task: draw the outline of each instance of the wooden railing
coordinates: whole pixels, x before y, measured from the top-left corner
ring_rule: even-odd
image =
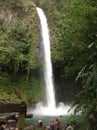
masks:
[[[24,130],[24,122],[27,110],[27,106],[25,102],[20,103],[22,104],[8,104],[0,103],[0,113],[5,113],[14,112],[18,112],[18,129],[20,130]]]

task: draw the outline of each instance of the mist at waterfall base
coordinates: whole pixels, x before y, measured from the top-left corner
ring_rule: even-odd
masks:
[[[37,12],[39,16],[40,22],[41,39],[40,46],[41,50],[39,51],[43,52],[41,54],[41,58],[43,70],[44,83],[46,96],[46,98],[45,96],[46,104],[42,101],[36,104],[36,105],[35,109],[32,109],[33,114],[37,116],[51,116],[64,115],[68,115],[72,113],[73,112],[68,112],[68,111],[70,108],[70,106],[66,105],[65,104],[61,102],[57,105],[56,106],[55,94],[54,85],[52,69],[51,57],[50,44],[50,39],[49,30],[46,17],[42,9],[41,9],[37,7]]]
[[[68,112],[68,111],[70,108],[70,106],[68,105],[63,104],[65,103],[60,103],[56,106],[58,107],[48,107],[47,105],[47,107],[43,105],[43,102],[40,102],[36,104],[36,108],[32,110],[33,114],[37,116],[54,116],[65,115],[63,116],[68,115],[69,115],[73,113],[73,110],[72,112]]]

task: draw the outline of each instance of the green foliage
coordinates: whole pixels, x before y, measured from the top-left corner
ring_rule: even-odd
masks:
[[[88,130],[88,122],[86,118],[87,117],[85,117],[81,115],[70,115],[67,121],[67,123],[71,124],[74,128],[76,130]]]
[[[21,14],[25,13],[25,15],[24,16],[18,17],[19,12],[15,12],[18,14],[14,17],[13,14],[14,16],[13,12],[11,13],[10,14],[9,18],[7,18],[7,22],[5,24],[5,17],[3,13],[1,16],[1,24],[0,29],[1,27],[0,34],[0,65],[2,69],[0,70],[4,70],[8,72],[13,73],[14,72],[15,74],[21,70],[21,72],[28,71],[28,68],[31,69],[33,68],[33,64],[34,65],[34,69],[37,65],[35,53],[35,44],[37,36],[37,30],[38,28],[37,21],[32,25],[29,24],[33,22],[33,19],[35,19],[37,20],[36,14],[32,15],[30,11],[32,11],[33,10],[30,8],[29,8],[23,5],[24,4],[20,1],[17,1],[16,3],[16,0],[8,2],[8,4],[11,8],[13,4],[16,6],[21,6],[22,4],[23,10],[21,10]],[[31,62],[31,56],[33,56],[33,62]],[[3,1],[6,8],[6,2]],[[26,19],[25,16],[26,15],[27,15]],[[15,11],[17,11],[16,8]],[[33,8],[33,6],[31,7]],[[10,9],[9,10],[10,12]],[[30,65],[30,68],[29,67]]]
[[[37,59],[35,50],[38,34],[38,18],[35,6],[32,1],[27,1],[25,4],[25,1],[19,0],[1,0],[0,3],[0,92],[1,92],[3,96],[1,97],[0,95],[0,101],[7,102],[20,102],[24,100],[25,101],[31,101],[34,99],[35,101],[39,100],[40,96],[39,91],[40,93],[39,86],[39,82],[36,80],[37,81],[32,84],[36,86],[37,86],[37,94],[35,94],[35,92],[34,88],[30,84],[29,75],[31,76],[35,77],[34,73],[31,75],[33,69],[37,72],[38,65],[39,67],[39,62]],[[24,80],[25,81],[22,80],[21,75],[23,76]],[[18,75],[20,79],[20,81],[19,82]],[[31,86],[29,91],[29,86]],[[22,87],[25,86],[24,88]]]
[[[79,74],[79,78],[82,78],[83,80],[83,88],[81,92],[77,95],[78,102],[75,103],[76,107],[75,112],[82,111],[82,113],[86,116],[90,123],[91,128],[93,124],[95,128],[97,119],[95,115],[95,112],[97,115],[97,70],[96,72],[97,68],[97,65],[95,66],[96,65],[92,66],[89,68],[85,68],[84,71],[83,71]],[[92,119],[91,117],[92,115]]]
[[[87,20],[88,24],[87,33],[86,41],[88,46],[88,53],[89,51],[88,55],[87,62],[85,65],[78,74],[77,79],[82,79],[83,87],[82,91],[78,94],[77,98],[79,101],[77,103],[76,111],[80,111],[81,110],[85,115],[88,119],[89,120],[90,130],[93,126],[96,130],[97,125],[96,127],[97,118],[95,117],[95,113],[97,113],[97,63],[95,59],[96,59],[97,55],[97,46],[96,48],[97,41],[96,37],[97,29],[93,27],[96,26],[97,26],[97,22],[95,21],[96,17],[97,10],[95,10],[95,6],[94,2],[90,1],[88,1],[89,7],[90,7],[90,11],[87,16]]]
[[[39,101],[41,97],[40,87],[39,83],[40,85],[40,81],[38,77],[34,77],[33,79],[31,76],[27,83],[26,78],[26,76],[20,76],[16,77],[8,75],[4,74],[6,75],[0,76],[0,91],[1,95],[0,98],[0,102],[8,103],[12,102],[11,103],[17,102],[15,103],[21,103],[19,102],[25,101],[27,103],[37,102]]]
[[[86,52],[88,51],[87,44],[86,46],[85,38],[87,27],[87,25],[86,16],[88,12],[88,8],[84,1],[71,1],[70,0],[69,5],[67,1],[65,5],[66,6],[63,6],[59,13],[58,17],[60,18],[56,24],[56,33],[57,41],[52,50],[53,52],[53,61],[58,64],[56,67],[60,66],[62,63],[62,74],[60,74],[64,77],[67,77],[72,75],[78,71],[79,70],[80,70],[84,63],[85,64],[87,62],[86,59],[88,55]]]
[[[97,115],[97,60],[96,62],[97,56],[97,14],[96,1],[88,0],[87,1],[81,0],[59,0],[61,1],[56,0],[50,1],[52,0],[41,0],[37,3],[44,9],[46,14],[47,14],[49,25],[52,29],[50,31],[51,35],[52,49],[52,59],[54,67],[58,72],[59,70],[60,77],[65,78],[71,77],[75,74],[77,75],[76,80],[81,79],[83,87],[81,92],[77,95],[77,99],[75,112],[81,111],[84,117],[76,117],[72,116],[69,120],[70,123],[83,124],[84,120],[88,119],[90,129],[94,126],[96,130],[97,118],[95,115]],[[41,97],[39,83],[40,85],[39,78],[34,78],[37,73],[39,63],[36,58],[35,52],[35,48],[36,48],[35,44],[37,40],[38,24],[37,11],[31,6],[24,6],[20,0],[16,1],[17,0],[1,0],[0,3],[1,12],[0,19],[0,89],[0,93],[4,96],[0,96],[0,100],[6,102],[16,102],[27,101],[31,102],[33,101],[37,102]],[[29,75],[34,77],[32,79]],[[87,128],[83,128],[83,130]]]
[[[21,0],[1,0],[0,3],[1,8],[3,6],[7,6],[7,8],[12,9],[10,10],[17,12],[15,11],[20,11],[21,9],[21,12],[23,8],[23,4]]]
[[[77,96],[78,101],[76,102],[77,106],[75,111],[82,111],[82,115],[83,115],[89,119],[89,125],[91,130],[94,126],[96,130],[97,118],[96,116],[95,118],[95,112],[97,115],[97,7],[96,9],[97,4],[96,1],[88,0],[87,1],[81,0],[59,0],[61,1],[54,0],[52,3],[50,0],[49,6],[47,6],[45,1],[41,0],[40,4],[45,10],[47,7],[48,19],[50,16],[50,26],[53,27],[51,34],[51,38],[55,37],[54,38],[54,42],[52,44],[52,57],[53,65],[55,70],[59,71],[58,76],[59,76],[64,79],[76,75],[76,80],[81,79],[83,88],[82,89],[82,90]],[[89,115],[91,115],[91,120],[89,116]],[[52,8],[52,4],[53,6],[55,8]]]

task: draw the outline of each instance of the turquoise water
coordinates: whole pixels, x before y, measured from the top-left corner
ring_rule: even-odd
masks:
[[[35,125],[36,125],[38,120],[41,119],[45,125],[46,124],[48,123],[52,120],[56,121],[54,120],[56,120],[58,116],[33,116],[33,118],[29,118],[25,119],[25,124],[28,125],[32,125],[30,124]],[[69,116],[62,116],[62,124],[65,124],[67,121]]]

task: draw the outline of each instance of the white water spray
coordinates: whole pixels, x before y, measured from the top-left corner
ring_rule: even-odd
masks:
[[[40,19],[41,29],[42,42],[41,40],[43,55],[42,54],[43,60],[43,67],[44,79],[46,90],[46,106],[43,105],[43,102],[41,102],[36,105],[36,109],[34,110],[33,111],[34,115],[64,115],[65,113],[65,115],[69,112],[67,112],[69,108],[69,107],[64,105],[63,103],[58,103],[60,104],[56,107],[55,95],[53,81],[52,67],[51,60],[50,44],[50,42],[49,31],[46,17],[42,9],[41,9],[37,7],[37,11]]]

